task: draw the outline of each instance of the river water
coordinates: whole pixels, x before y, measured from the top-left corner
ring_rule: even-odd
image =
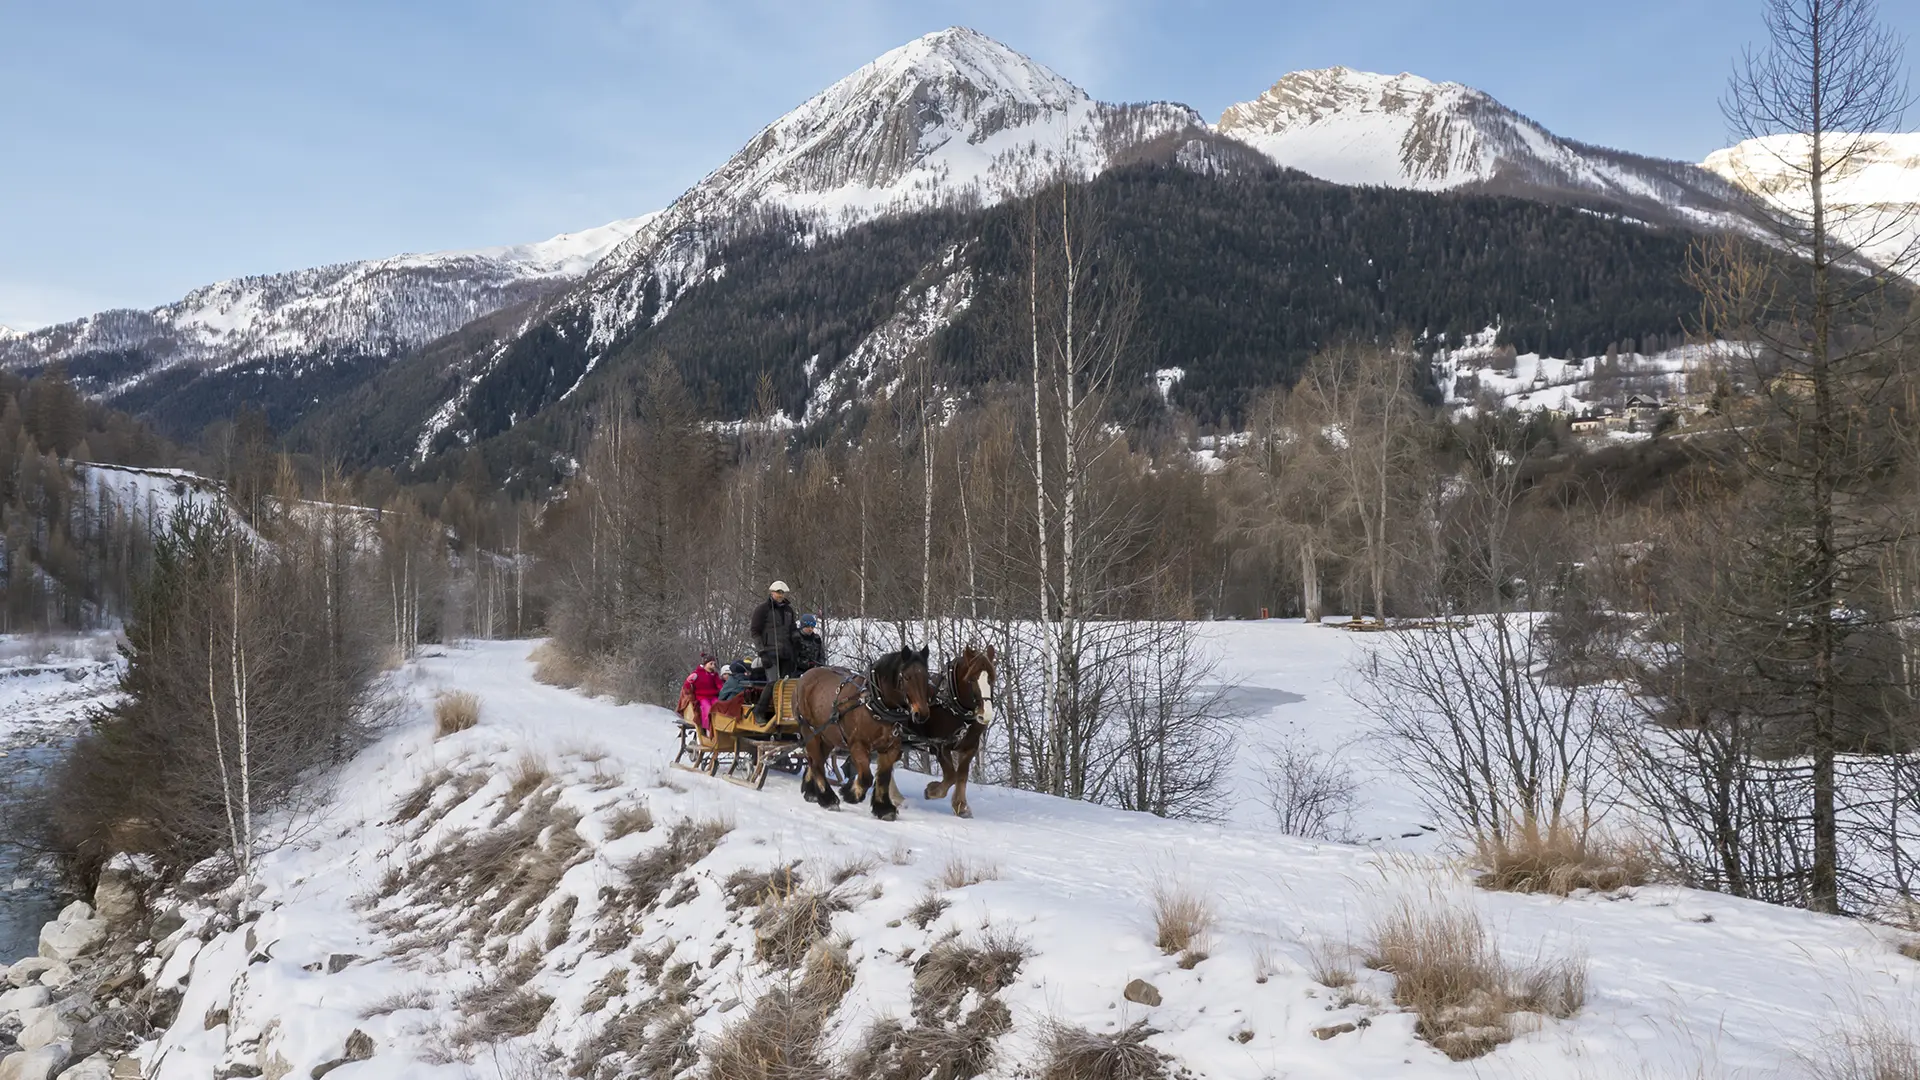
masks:
[[[44,864],[45,860],[5,838],[0,838],[0,965],[37,953],[39,928],[57,914],[63,899],[54,888],[52,868]],[[39,772],[58,755],[57,746],[41,745],[8,750],[0,762],[0,802],[35,782]],[[0,822],[5,820],[4,808],[0,806]]]

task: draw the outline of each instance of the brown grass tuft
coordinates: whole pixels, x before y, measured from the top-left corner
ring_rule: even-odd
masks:
[[[1207,933],[1213,927],[1214,917],[1208,902],[1197,893],[1174,885],[1164,883],[1155,887],[1153,897],[1157,947],[1167,954],[1184,953],[1199,953],[1204,959],[1204,946]]]
[[[1031,950],[1012,933],[988,929],[977,942],[965,942],[955,936],[936,943],[916,962],[913,989],[916,1017],[953,1021],[969,991],[988,998],[1011,984]]]
[[[545,684],[565,688],[577,688],[584,682],[583,667],[550,638],[534,648],[527,658],[535,664],[534,679]]]
[[[1897,947],[1897,951],[1903,956],[1916,961],[1920,961],[1920,941],[1907,940],[1900,943]]]
[[[725,1027],[709,1053],[707,1077],[711,1080],[794,1080],[832,1076],[835,1071],[826,1059],[822,1043],[828,1020],[854,982],[854,974],[845,939],[820,942],[807,957],[805,972],[763,993],[747,1013]]]
[[[1041,1080],[1166,1080],[1169,1058],[1148,1044],[1147,1039],[1157,1032],[1142,1021],[1116,1032],[1099,1033],[1065,1023],[1052,1023],[1047,1030],[1043,1050],[1045,1059],[1039,1075]]]
[[[990,863],[970,863],[962,856],[954,856],[945,864],[939,881],[948,890],[955,890],[990,880],[997,880],[1000,875],[999,867]]]
[[[905,919],[915,924],[920,930],[925,930],[949,908],[950,902],[935,892],[929,891],[908,913]]]
[[[465,995],[460,1002],[460,1009],[469,1019],[455,1037],[456,1044],[470,1045],[529,1035],[536,1030],[553,1003],[553,997],[527,989],[526,983],[539,969],[539,958],[531,954],[523,954],[512,961],[491,980]]]
[[[620,891],[625,902],[636,910],[651,907],[664,893],[678,875],[706,857],[732,828],[732,823],[716,819],[698,820],[687,818],[673,824],[664,842],[635,858],[624,868],[625,884]]]
[[[1537,832],[1503,840],[1486,839],[1478,843],[1474,861],[1481,870],[1475,882],[1486,889],[1527,893],[1547,893],[1564,896],[1581,889],[1605,892],[1646,883],[1652,876],[1656,863],[1651,847],[1645,844],[1595,836],[1580,836],[1566,830],[1554,830],[1543,835]]]
[[[769,896],[751,923],[755,933],[755,951],[757,958],[782,968],[796,968],[809,957],[818,943],[825,939],[830,930],[832,914],[851,909],[851,904],[838,893],[801,890],[782,896]]]
[[[508,773],[509,785],[506,796],[506,806],[510,808],[519,806],[532,794],[552,779],[552,771],[546,761],[531,753],[523,753],[518,757]]]
[[[396,808],[390,823],[394,824],[415,822],[429,810],[440,787],[452,779],[452,773],[442,766],[432,770],[422,777],[421,781]]]
[[[617,840],[629,835],[651,831],[654,826],[654,821],[647,803],[643,800],[623,805],[610,816],[607,825],[607,836],[609,840]]]
[[[1505,962],[1477,912],[1437,903],[1419,905],[1404,902],[1375,923],[1368,965],[1395,976],[1394,1002],[1417,1015],[1416,1032],[1455,1061],[1484,1055],[1515,1037],[1511,1013],[1534,1012],[1563,1018],[1573,1015],[1584,1004],[1587,990],[1585,960],[1578,958],[1540,962],[1531,967],[1515,968]]]
[[[471,729],[477,725],[480,712],[480,699],[477,694],[466,691],[452,691],[439,694],[434,703],[435,737],[439,738]]]
[[[1808,1063],[1810,1080],[1920,1080],[1920,1041],[1911,1027],[1903,1027],[1884,1015],[1870,1013],[1866,1016],[1849,1020],[1840,1029],[1824,1033],[1823,1046]]]
[[[1308,945],[1311,977],[1320,985],[1333,989],[1340,989],[1353,985],[1357,979],[1352,966],[1352,947],[1345,943],[1336,944],[1325,941],[1319,941]]]
[[[430,1008],[435,1000],[433,994],[424,988],[416,988],[392,994],[364,1008],[360,1014],[363,1020],[409,1010],[424,1010]]]
[[[797,860],[785,865],[761,871],[741,869],[729,876],[724,884],[729,910],[778,902],[798,891],[804,883],[804,878],[796,868],[801,864]]]

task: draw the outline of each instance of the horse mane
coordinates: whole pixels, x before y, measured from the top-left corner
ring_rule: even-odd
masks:
[[[915,649],[904,647],[898,650],[884,654],[872,662],[873,676],[876,681],[897,685],[903,681],[906,669],[913,663],[923,663]]]

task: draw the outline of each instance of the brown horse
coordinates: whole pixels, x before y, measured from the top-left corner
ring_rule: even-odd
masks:
[[[992,722],[997,671],[995,649],[990,645],[983,651],[969,644],[948,665],[945,679],[936,694],[926,723],[906,729],[906,744],[930,752],[940,764],[941,780],[928,783],[923,796],[930,800],[940,798],[952,789],[952,811],[961,818],[972,817],[966,794],[971,765],[978,752],[983,735]]]
[[[801,677],[796,697],[807,761],[802,781],[803,797],[827,809],[837,809],[841,799],[856,804],[873,792],[872,813],[884,821],[897,818],[892,773],[902,753],[900,725],[925,723],[932,696],[927,663],[929,650],[905,648],[875,659],[867,677],[836,668],[813,668]],[[850,757],[850,776],[837,795],[825,777],[828,752],[845,747]]]

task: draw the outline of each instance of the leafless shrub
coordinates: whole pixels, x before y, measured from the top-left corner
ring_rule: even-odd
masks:
[[[1920,961],[1920,941],[1907,940],[1900,943],[1896,948],[1899,953],[1911,960]]]
[[[912,848],[903,843],[897,842],[890,851],[888,857],[889,862],[897,866],[903,866],[911,864],[914,858],[914,853]]]
[[[1565,1018],[1583,1006],[1586,994],[1585,959],[1543,960],[1530,967],[1516,968],[1505,962],[1479,916],[1470,910],[1436,903],[1403,902],[1375,923],[1368,964],[1395,976],[1394,1002],[1417,1014],[1416,1033],[1456,1061],[1482,1056],[1514,1037],[1511,1013],[1526,1011]]]
[[[990,863],[972,863],[962,856],[956,855],[948,860],[943,869],[940,881],[949,890],[964,888],[985,881],[998,879],[1000,872],[999,867]]]
[[[1354,808],[1359,781],[1337,755],[1314,746],[1298,736],[1279,743],[1263,766],[1263,782],[1268,804],[1280,833],[1316,839],[1339,840],[1346,835],[1345,823]]]
[[[845,940],[820,941],[807,958],[805,969],[763,993],[747,1013],[724,1029],[707,1055],[709,1080],[800,1080],[833,1075],[821,1044],[828,1019],[853,984],[854,975]]]
[[[907,921],[914,923],[919,929],[925,930],[935,920],[949,908],[950,902],[935,892],[929,891],[909,912],[906,917]]]
[[[1102,1033],[1059,1022],[1052,1023],[1046,1032],[1040,1080],[1166,1080],[1169,1058],[1146,1042],[1156,1032],[1141,1021],[1119,1031]]]
[[[1864,1016],[1854,1018],[1823,1034],[1821,1048],[1813,1053],[1808,1063],[1810,1080],[1920,1080],[1920,1040],[1911,1026],[1897,1023],[1884,1014],[1870,1012]]]
[[[607,822],[607,835],[609,840],[616,840],[632,834],[650,831],[655,826],[648,804],[643,800],[626,804],[616,810]]]
[[[465,690],[441,693],[434,703],[435,737],[439,738],[471,729],[478,723],[480,709],[480,700],[477,694]]]
[[[732,828],[731,823],[716,819],[697,820],[687,817],[674,824],[663,843],[636,857],[624,869],[625,884],[622,890],[626,904],[637,910],[649,908],[663,895],[676,876],[706,857]]]
[[[1214,922],[1213,912],[1205,899],[1197,893],[1169,883],[1158,884],[1153,892],[1156,944],[1164,953],[1201,952],[1207,934]]]
[[[1503,891],[1565,895],[1580,889],[1607,891],[1646,883],[1652,875],[1655,861],[1648,846],[1588,835],[1583,836],[1567,829],[1510,833],[1499,839],[1487,837],[1477,845],[1475,860],[1482,870],[1475,880],[1482,888]]]

